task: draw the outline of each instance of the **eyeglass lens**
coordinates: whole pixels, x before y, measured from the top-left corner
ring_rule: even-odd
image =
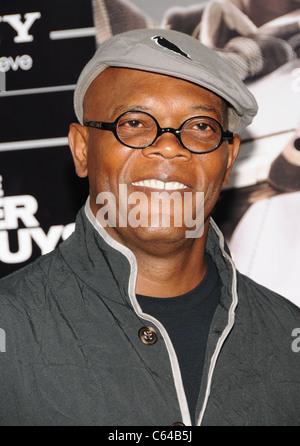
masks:
[[[139,112],[128,112],[121,116],[117,125],[117,133],[120,140],[125,144],[134,148],[140,148],[148,146],[152,144],[156,138],[158,131],[157,124],[153,117],[145,113]],[[195,117],[185,121],[181,128],[181,141],[184,146],[189,149],[198,152],[204,152],[212,149],[219,144],[221,137],[221,129],[217,122],[208,117]]]

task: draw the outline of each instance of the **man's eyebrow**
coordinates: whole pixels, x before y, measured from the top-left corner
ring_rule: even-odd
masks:
[[[112,109],[108,109],[107,116],[111,118],[111,117],[120,115],[121,114],[128,111],[150,111],[150,108],[149,108],[145,106],[134,104],[123,104],[121,105],[116,107]]]
[[[150,112],[153,110],[146,106],[138,104],[123,104],[116,107],[107,110],[106,119],[113,119],[123,113],[130,111],[143,111]],[[204,113],[207,112],[212,112],[216,114],[221,119],[222,113],[220,110],[213,106],[209,104],[196,104],[189,107],[188,108],[192,111]]]
[[[205,104],[197,104],[190,107],[191,110],[200,111],[205,111],[214,112],[218,114],[220,113],[220,110],[211,105]]]
[[[196,104],[192,106],[191,105],[190,109],[198,113],[200,112],[201,114],[204,113],[211,112],[216,114],[218,120],[222,123],[222,125],[226,124],[225,111],[222,106],[221,109],[217,108],[212,105],[208,104]]]

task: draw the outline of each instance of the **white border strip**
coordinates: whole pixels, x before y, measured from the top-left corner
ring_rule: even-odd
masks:
[[[76,38],[95,36],[96,34],[96,28],[94,27],[89,27],[87,28],[83,28],[71,29],[52,31],[49,34],[50,39],[53,40],[69,39]]]
[[[0,97],[10,96],[25,95],[35,94],[48,93],[56,92],[65,91],[75,90],[76,84],[69,84],[71,85],[53,86],[49,87],[45,87],[26,89],[15,90],[7,91],[3,91],[0,93]]]
[[[19,141],[0,143],[0,152],[5,151],[9,151],[27,149],[32,149],[50,147],[64,146],[68,146],[68,137],[59,137],[57,138],[39,139],[35,140]]]

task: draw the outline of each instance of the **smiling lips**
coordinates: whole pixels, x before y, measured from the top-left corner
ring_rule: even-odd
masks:
[[[156,179],[146,179],[148,180],[144,180],[133,182],[132,184],[133,186],[137,186],[155,189],[164,190],[173,190],[186,189],[189,187],[188,186],[182,183],[175,181],[164,182]]]

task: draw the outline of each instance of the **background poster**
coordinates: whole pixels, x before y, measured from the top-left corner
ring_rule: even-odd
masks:
[[[144,27],[169,28],[188,33],[216,51],[231,64],[256,97],[259,105],[259,112],[253,123],[242,136],[241,151],[229,184],[223,192],[214,214],[214,218],[223,231],[239,270],[300,305],[300,289],[297,283],[297,271],[300,265],[300,229],[297,223],[300,213],[300,0],[277,1],[237,0],[181,1],[161,0],[96,0],[62,1],[12,0],[9,5],[0,6],[0,68],[6,72],[6,92],[1,93],[0,180],[0,277],[21,267],[39,255],[50,251],[72,231],[77,211],[84,202],[88,192],[87,182],[76,177],[67,145],[68,126],[74,119],[72,98],[76,80],[82,68],[99,44],[113,34],[131,29]]]
[[[69,124],[76,119],[73,110],[73,97],[74,87],[82,67],[94,53],[95,47],[92,7],[90,1],[53,0],[49,1],[29,0],[13,0],[9,2],[2,2],[0,8],[0,68],[6,73],[6,91],[1,93],[0,123],[1,127],[0,140],[0,273],[1,277],[25,265],[38,256],[54,249],[60,241],[66,238],[74,226],[74,220],[78,209],[84,201],[87,194],[87,183],[76,178],[67,143],[67,136]]]

